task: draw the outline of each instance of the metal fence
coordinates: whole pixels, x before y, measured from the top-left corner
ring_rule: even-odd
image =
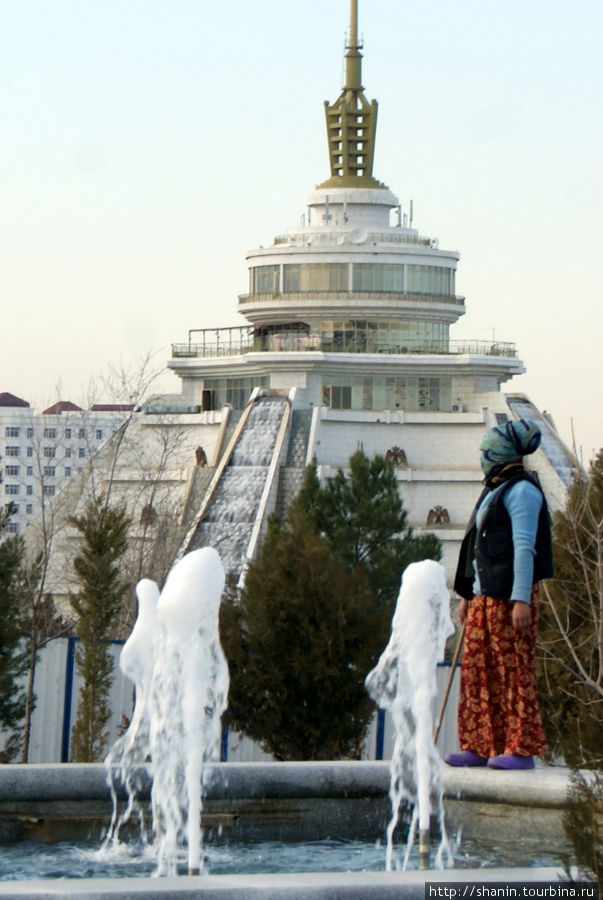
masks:
[[[78,700],[82,682],[75,669],[76,638],[58,638],[50,643],[40,652],[35,681],[36,706],[33,714],[29,758],[29,763],[54,763],[70,761],[70,743],[71,731],[76,718]],[[109,745],[118,737],[119,729],[132,715],[134,698],[133,685],[120,671],[118,661],[122,643],[111,641],[109,648],[115,662],[115,674],[110,696],[111,718],[108,727]],[[364,743],[362,758],[368,760],[392,758],[393,730],[389,716],[380,711],[373,718]],[[257,744],[239,734],[224,729],[221,751],[222,759],[237,762],[250,762],[270,759]],[[456,710],[458,695],[458,672],[456,672],[438,743],[441,753],[457,750],[456,725]],[[436,671],[440,698],[450,673],[450,664],[441,663]]]

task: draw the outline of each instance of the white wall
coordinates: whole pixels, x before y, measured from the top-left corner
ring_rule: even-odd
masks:
[[[67,724],[65,716],[65,697],[69,690],[70,676],[73,676],[69,720],[71,728],[75,722],[81,681],[74,671],[69,639],[59,637],[41,651],[36,673],[35,689],[37,698],[36,708],[33,715],[29,763],[55,763],[68,760],[62,759],[61,749]],[[132,683],[119,671],[118,660],[122,645],[111,642],[110,651],[115,661],[115,676],[110,698],[112,714],[108,728],[110,745],[117,739],[122,713],[131,719],[133,698]],[[457,749],[456,728],[456,708],[458,696],[458,674],[457,670],[437,746],[442,753]],[[257,744],[242,735],[233,732],[228,734],[228,761],[251,762],[271,759]],[[366,737],[363,759],[374,759],[377,739],[376,715]],[[434,712],[435,719],[451,666],[443,664],[436,669],[439,695]],[[384,759],[391,758],[393,739],[391,720],[386,716],[384,740]]]

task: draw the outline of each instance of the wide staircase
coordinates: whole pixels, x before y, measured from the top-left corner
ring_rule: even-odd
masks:
[[[276,511],[281,521],[285,521],[288,507],[303,485],[312,419],[312,410],[293,410],[286,463],[280,468]]]
[[[291,412],[289,400],[282,396],[268,394],[254,397],[239,421],[237,427],[205,493],[197,515],[180,548],[178,558],[191,551],[206,546],[212,546],[220,555],[225,571],[238,579],[244,571],[246,561],[254,558],[260,543],[263,523],[276,506],[279,469],[286,460]]]

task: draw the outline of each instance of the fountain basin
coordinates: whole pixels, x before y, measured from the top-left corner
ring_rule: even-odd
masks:
[[[458,897],[462,896],[463,886],[469,883],[506,885],[511,881],[529,885],[536,882],[541,890],[544,883],[557,883],[562,874],[559,870],[551,868],[530,868],[526,869],[497,869],[389,872],[317,873],[266,875],[197,876],[185,878],[163,878],[72,880],[0,883],[0,897],[6,900],[49,900],[56,898],[63,900],[171,900],[185,900],[195,898],[207,900],[279,900],[286,898],[297,900],[388,900],[425,900],[429,895],[429,884],[436,890],[446,884],[448,898],[454,897],[452,890],[458,884]]]
[[[382,838],[389,815],[389,762],[216,763],[207,767],[205,779],[204,826],[209,833],[220,831],[222,837],[240,841],[266,840],[299,841],[332,837],[369,840]],[[33,765],[5,765],[0,767],[0,842],[28,839],[51,841],[74,839],[98,841],[111,816],[111,799],[103,764],[37,764]],[[558,838],[569,786],[569,771],[561,767],[542,767],[529,771],[508,772],[485,769],[458,769],[442,766],[449,834],[461,826],[465,838],[481,837],[485,834],[524,841],[527,834]],[[139,768],[140,798],[145,804],[150,797],[151,781],[147,769]]]
[[[382,840],[390,814],[388,762],[345,762],[247,763],[218,763],[207,767],[204,824],[207,838],[246,843],[269,840],[284,842],[331,839]],[[558,869],[517,868],[394,873],[375,872],[251,875],[205,875],[200,878],[98,879],[0,883],[0,897],[163,897],[185,897],[196,890],[203,897],[263,896],[354,897],[390,896],[411,896],[420,891],[423,897],[425,881],[477,880],[520,881],[556,880],[561,873],[561,863]],[[561,819],[570,783],[566,768],[539,768],[526,772],[443,768],[448,833],[453,836],[462,828],[463,841],[487,838],[507,848],[506,857],[513,859],[513,845],[523,847],[534,839],[534,858],[558,848],[562,831]],[[39,841],[84,840],[98,842],[111,817],[111,803],[104,766],[95,764],[9,765],[0,767],[0,839],[3,843],[27,839]],[[147,769],[139,769],[142,801],[148,801],[151,785]]]

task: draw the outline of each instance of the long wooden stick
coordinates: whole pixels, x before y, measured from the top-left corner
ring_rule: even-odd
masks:
[[[451,666],[450,672],[445,689],[434,729],[433,736],[434,745],[437,742],[453,680],[456,668],[461,652],[465,631],[466,617],[461,626],[460,632]]]

